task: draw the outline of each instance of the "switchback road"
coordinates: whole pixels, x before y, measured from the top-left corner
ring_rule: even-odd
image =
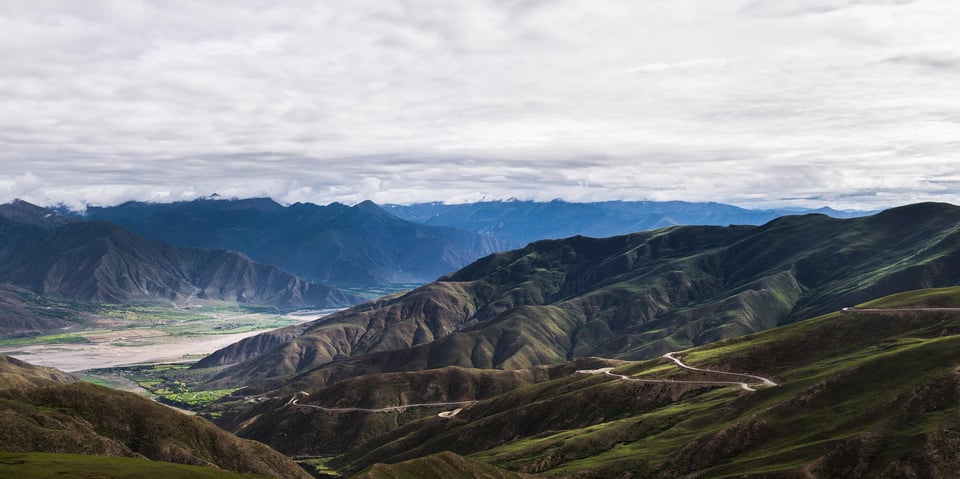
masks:
[[[298,395],[307,393],[299,393],[293,395],[285,406],[290,406],[315,409],[335,413],[361,412],[380,413],[399,411],[413,407],[444,407],[461,406],[454,410],[441,412],[438,416],[444,418],[449,418],[455,416],[465,408],[477,404],[478,400],[407,404],[377,408],[341,407],[327,407],[310,404],[298,404]],[[733,385],[747,391],[757,391],[748,382],[738,381],[684,380],[634,378],[624,375],[612,373],[613,367],[591,370],[577,370],[574,374],[604,374],[615,377],[625,381],[649,383],[690,384],[715,385]],[[767,378],[750,374],[713,370],[688,366],[675,356],[676,352],[671,352],[662,356],[674,362],[678,367],[694,371],[745,378],[749,378],[766,386],[778,386],[775,382]]]
[[[757,391],[748,382],[736,381],[683,380],[657,379],[650,379],[634,378],[624,375],[612,373],[612,367],[593,370],[579,370],[575,373],[590,374],[604,374],[620,378],[622,380],[634,382],[657,383],[684,384],[727,385],[735,385],[746,391]],[[671,360],[679,367],[690,370],[715,374],[743,377],[754,379],[767,386],[775,386],[778,384],[769,379],[759,376],[741,373],[736,373],[699,368],[692,367],[687,365],[674,356],[677,352],[671,352],[662,356]]]

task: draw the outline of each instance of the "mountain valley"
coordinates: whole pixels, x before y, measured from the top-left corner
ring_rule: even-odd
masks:
[[[486,255],[430,283],[353,306],[360,298],[254,262],[240,253],[172,247],[99,220],[88,222],[20,202],[0,207],[2,323],[7,329],[0,347],[27,360],[44,343],[61,350],[106,345],[145,359],[151,343],[164,349],[163,337],[197,338],[232,331],[239,340],[205,357],[190,356],[187,363],[120,365],[114,360],[82,377],[111,384],[109,373],[146,386],[163,401],[200,412],[194,419],[136,395],[77,381],[77,377],[3,356],[0,362],[0,416],[7,445],[0,454],[0,475],[8,463],[48,472],[69,463],[82,470],[89,455],[104,456],[104,470],[126,471],[137,466],[122,457],[150,457],[152,467],[190,477],[230,477],[239,472],[278,477],[615,477],[619,478],[726,477],[953,477],[960,467],[951,454],[960,404],[960,383],[954,370],[960,362],[960,207],[938,203],[915,204],[857,218],[834,218],[819,214],[780,217],[760,226],[678,226],[603,238],[573,237],[533,242],[522,248]],[[251,207],[280,212],[267,203],[198,202],[219,211],[230,203],[249,216]],[[204,469],[182,469],[191,466],[220,466],[221,476]],[[31,446],[47,436],[47,447]]]

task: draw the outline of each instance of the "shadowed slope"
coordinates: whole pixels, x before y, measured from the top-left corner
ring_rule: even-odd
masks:
[[[298,203],[285,207],[265,198],[244,200],[200,200],[166,204],[128,203],[113,207],[88,209],[87,218],[106,220],[129,228],[150,238],[181,246],[239,251],[262,263],[274,265],[312,280],[357,285],[427,282],[456,269],[480,257],[505,248],[505,243],[490,237],[451,228],[421,225],[397,218],[368,201],[351,207],[336,203],[326,206]]]
[[[0,282],[13,284],[38,293],[60,295],[74,298],[112,302],[124,302],[136,300],[186,300],[192,297],[286,307],[333,307],[354,304],[358,299],[326,286],[308,282],[274,267],[261,265],[240,254],[224,251],[205,251],[194,249],[180,249],[149,240],[117,226],[105,222],[71,223],[54,227],[37,226],[29,223],[17,223],[0,217]]]
[[[625,477],[666,478],[682,477],[847,478],[954,477],[960,470],[955,452],[960,416],[960,312],[915,309],[929,299],[956,304],[960,288],[906,294],[863,307],[904,308],[899,310],[838,312],[752,335],[682,352],[678,355],[695,367],[774,376],[780,385],[751,392],[731,387],[630,382],[604,375],[576,375],[518,388],[461,411],[453,421],[431,416],[402,426],[334,460],[331,464],[346,471],[363,469],[374,463],[404,461],[446,450],[507,469],[556,477]],[[695,373],[680,370],[663,358],[620,367],[614,372],[636,378],[676,378]]]
[[[523,249],[490,255],[439,281],[408,293],[372,302],[312,323],[297,338],[227,370],[212,384],[247,384],[272,377],[278,380],[256,386],[261,391],[278,386],[291,374],[309,375],[318,384],[366,373],[443,367],[520,368],[589,356],[635,359],[654,357],[666,352],[768,329],[898,291],[960,283],[960,207],[929,203],[890,210],[871,217],[841,220],[819,215],[780,218],[761,227],[679,227],[602,239],[578,237],[533,243]]]
[[[237,438],[199,417],[189,416],[134,394],[110,389],[83,382],[61,383],[76,380],[72,376],[47,368],[40,368],[0,355],[0,378],[3,382],[0,392],[0,449],[10,452],[41,452],[140,457],[184,464],[219,467],[240,472],[251,472],[279,478],[309,478],[310,476],[284,456],[259,443]]]
[[[248,397],[237,397],[234,404],[224,400],[216,406],[227,410],[216,422],[222,427],[243,436],[263,442],[289,455],[302,455],[344,453],[379,435],[390,432],[409,422],[459,408],[471,408],[473,401],[491,398],[524,386],[569,376],[579,369],[590,369],[622,364],[616,361],[587,358],[564,364],[509,371],[470,369],[451,367],[431,370],[367,375],[342,381],[327,387],[319,387],[306,381],[293,382],[301,388],[285,387],[286,394],[271,399],[261,398],[251,407]]]

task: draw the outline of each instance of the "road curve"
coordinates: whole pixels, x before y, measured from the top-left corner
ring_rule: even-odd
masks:
[[[767,386],[777,386],[778,384],[770,379],[755,375],[714,370],[692,367],[687,365],[674,356],[677,352],[671,352],[662,356],[671,360],[682,368],[690,370],[713,373],[714,374],[728,375],[735,376],[752,378],[760,381]]]
[[[476,404],[479,400],[408,404],[378,408],[360,408],[356,407],[334,408],[308,404],[298,404],[298,397],[299,393],[295,393],[285,405],[304,408],[310,408],[335,413],[359,412],[380,413],[403,410],[412,407],[440,407],[461,406],[452,411],[444,411],[437,415],[442,418],[451,418],[460,413],[463,409]],[[612,373],[613,367],[608,367],[592,370],[578,370],[573,374],[605,374],[625,381],[650,383],[689,384],[716,385],[734,385],[746,391],[757,391],[748,382],[740,381],[679,380],[663,379],[650,379],[634,378],[620,374]],[[693,367],[686,364],[676,357],[677,352],[671,352],[662,356],[677,364],[677,366],[688,370],[753,379],[767,386],[778,386],[776,382],[764,377],[750,374],[721,371]]]
[[[746,391],[757,391],[749,383],[740,381],[724,381],[690,380],[648,379],[634,378],[624,375],[612,373],[612,367],[591,370],[579,370],[575,373],[590,374],[604,374],[616,377],[622,380],[634,382],[659,383],[682,384],[728,385],[735,385]],[[664,354],[664,357],[671,360],[678,366],[685,369],[716,374],[744,377],[755,379],[767,386],[778,386],[772,380],[759,376],[747,374],[712,370],[692,367],[687,365],[674,356],[675,352]]]

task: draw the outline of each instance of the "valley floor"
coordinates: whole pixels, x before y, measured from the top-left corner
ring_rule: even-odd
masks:
[[[83,370],[115,367],[124,365],[182,361],[190,359],[195,360],[240,340],[263,332],[259,330],[236,334],[229,334],[194,336],[163,336],[140,340],[142,344],[132,343],[118,344],[114,342],[70,344],[50,344],[0,348],[0,353],[15,357],[36,365],[52,367],[69,372],[75,372]]]
[[[226,314],[218,309],[208,312],[199,307],[189,320],[169,320],[162,324],[147,324],[150,322],[117,321],[110,318],[98,321],[95,329],[67,331],[62,329],[63,334],[42,336],[34,339],[22,338],[0,342],[0,352],[37,365],[52,367],[69,372],[116,367],[126,365],[194,361],[222,348],[248,337],[282,326],[314,320],[338,310],[314,310],[283,313],[267,313],[261,312],[234,314]],[[59,340],[54,336],[62,336],[63,340]]]

